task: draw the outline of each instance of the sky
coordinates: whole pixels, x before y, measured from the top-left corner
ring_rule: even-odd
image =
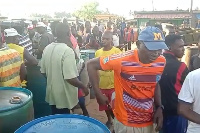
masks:
[[[190,1],[192,0],[153,0],[153,4],[152,5],[152,0],[122,0],[120,3],[120,0],[55,0],[55,2],[52,2],[49,0],[1,0],[0,9],[0,13],[5,16],[8,16],[13,18],[22,17],[26,17],[33,13],[35,13],[48,14],[53,15],[54,12],[62,12],[60,11],[72,12],[78,9],[84,4],[88,2],[96,1],[99,2],[99,9],[102,10],[106,10],[106,8],[108,8],[110,13],[116,14],[124,16],[128,16],[130,11],[140,11],[145,10],[149,11],[153,10],[153,6],[154,4],[154,9],[159,10],[173,10],[177,9],[177,8],[186,10],[186,9],[190,8]],[[200,0],[194,0],[193,9],[194,9],[199,6],[200,8]]]

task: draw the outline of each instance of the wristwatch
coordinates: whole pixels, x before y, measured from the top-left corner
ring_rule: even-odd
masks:
[[[158,106],[156,106],[156,111],[158,108],[162,108],[160,109],[164,110],[164,106],[162,105]]]

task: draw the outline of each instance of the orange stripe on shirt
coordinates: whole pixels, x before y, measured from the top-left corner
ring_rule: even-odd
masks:
[[[1,72],[0,74],[2,79],[3,78],[7,77],[15,73],[20,70],[20,66],[13,68],[8,70],[4,72]]]
[[[20,55],[16,52],[12,53],[11,53],[7,55],[4,55],[0,56],[0,63],[5,62],[5,61],[11,59],[9,58],[14,58],[19,56]]]

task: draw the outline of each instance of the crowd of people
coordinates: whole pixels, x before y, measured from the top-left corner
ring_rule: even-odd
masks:
[[[26,75],[26,66],[40,66],[41,73],[47,80],[45,101],[51,106],[52,114],[69,114],[77,104],[79,104],[85,116],[89,116],[87,108],[85,104],[85,98],[89,93],[89,88],[93,88],[99,107],[99,111],[105,111],[108,120],[105,124],[109,129],[113,124],[115,133],[152,133],[156,132],[167,133],[200,133],[200,107],[198,103],[200,102],[199,92],[200,66],[200,53],[192,57],[189,68],[184,63],[179,60],[184,54],[184,42],[179,35],[172,34],[165,37],[162,31],[158,27],[148,26],[138,34],[138,40],[134,40],[134,32],[129,23],[121,22],[120,27],[108,20],[106,28],[95,20],[93,23],[86,21],[84,25],[77,23],[69,24],[65,18],[62,22],[58,22],[53,26],[49,26],[42,22],[38,22],[25,28],[24,34],[21,36],[15,28],[4,29],[1,35],[0,50],[0,74],[0,87],[26,87],[27,80]],[[96,49],[95,58],[87,61],[87,68],[89,79],[88,85],[81,83],[80,74],[86,65],[81,58],[80,49]],[[137,49],[132,49],[133,42],[136,41]],[[199,44],[199,52],[200,50],[200,42]]]

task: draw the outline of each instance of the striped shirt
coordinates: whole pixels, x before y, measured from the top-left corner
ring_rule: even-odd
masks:
[[[19,87],[21,86],[20,75],[20,69],[22,62],[20,55],[16,50],[7,48],[4,48],[0,49],[0,81],[0,87]]]
[[[19,44],[28,50],[31,55],[32,55],[33,50],[32,47],[32,43],[30,39],[28,34],[20,38]]]

